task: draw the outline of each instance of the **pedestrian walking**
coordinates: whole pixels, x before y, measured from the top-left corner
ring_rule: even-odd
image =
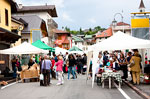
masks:
[[[75,59],[71,53],[69,56],[69,60],[68,73],[68,81],[70,78],[70,74],[72,71],[73,79],[75,79],[75,72],[73,67],[74,67],[76,63],[74,62],[76,62]]]
[[[62,56],[58,56],[58,62],[54,65],[56,65],[56,70],[58,74],[58,83],[55,85],[62,85],[64,83],[63,76],[63,57]]]
[[[44,76],[44,86],[46,86],[50,84],[50,69],[52,65],[50,60],[48,56],[45,56],[43,62],[42,61],[42,65],[41,69],[43,70],[41,70]]]
[[[85,74],[87,66],[87,58],[86,54],[83,54],[83,74]]]
[[[77,70],[78,74],[79,74],[83,73],[81,72],[83,68],[82,59],[81,55],[78,55],[77,60]]]

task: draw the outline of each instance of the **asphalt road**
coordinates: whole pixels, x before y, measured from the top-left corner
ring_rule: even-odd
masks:
[[[108,85],[106,82],[105,88],[100,87],[102,86],[97,86],[95,82],[94,88],[91,87],[91,80],[88,81],[86,85],[86,76],[84,75],[78,75],[78,76],[77,80],[67,80],[66,74],[65,76],[65,83],[64,85],[56,86],[57,80],[53,80],[51,81],[52,85],[45,87],[39,85],[39,82],[25,83],[17,83],[11,86],[9,86],[3,89],[0,89],[0,99],[126,99],[124,95],[114,86],[112,89],[108,89]],[[134,92],[134,91],[124,84],[123,84],[121,89],[123,90],[123,94],[124,92],[129,98],[130,99],[142,99],[139,95]]]

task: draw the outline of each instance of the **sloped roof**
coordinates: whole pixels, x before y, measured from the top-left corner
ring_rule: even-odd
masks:
[[[123,22],[119,22],[118,21],[117,26],[129,25],[131,25]]]
[[[17,13],[28,12],[38,12],[45,11],[49,13],[52,17],[57,17],[57,13],[56,10],[55,5],[42,5],[38,6],[22,6],[22,7],[20,10],[18,7],[17,12]]]
[[[74,35],[72,35],[72,39],[76,42],[82,42],[85,41],[81,38]]]
[[[141,2],[139,8],[140,9],[141,8],[145,8],[145,6],[143,0],[141,0]]]
[[[100,38],[113,36],[112,35],[112,28],[111,27],[101,33],[100,35],[96,35],[96,38]]]
[[[55,33],[60,33],[64,34],[62,33],[67,34],[65,33],[69,34],[71,33],[66,31],[55,29],[52,31]]]
[[[12,0],[6,0],[10,3],[11,7],[11,13],[16,13],[17,11],[17,3]]]
[[[85,37],[83,38],[87,39],[91,39],[92,37],[92,35],[85,35]]]
[[[15,18],[20,19],[20,18],[23,19],[27,24],[28,22],[28,26],[23,29],[22,33],[30,33],[30,30],[33,29],[40,29],[41,25],[42,22],[46,22],[45,21],[41,19],[41,18],[36,15],[26,15],[22,16],[14,16]]]

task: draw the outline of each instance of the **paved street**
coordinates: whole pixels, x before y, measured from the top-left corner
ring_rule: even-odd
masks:
[[[76,80],[69,80],[69,81],[65,79],[65,84],[60,86],[56,86],[57,80],[52,80],[52,85],[47,87],[43,87],[39,86],[39,82],[29,83],[18,83],[0,90],[0,99],[126,99],[116,87],[111,88],[113,89],[108,89],[108,85],[106,82],[106,86],[104,89],[100,86],[95,85],[93,89],[91,87],[91,81],[89,80],[87,84],[85,78],[87,77],[84,75],[78,75],[78,79]],[[123,84],[122,88],[125,93],[132,99],[143,99],[133,91],[129,87],[124,84]],[[66,79],[66,74],[65,77]]]

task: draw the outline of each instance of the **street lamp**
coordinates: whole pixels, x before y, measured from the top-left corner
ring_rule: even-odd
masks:
[[[115,19],[116,15],[120,15],[121,16],[121,20],[123,24],[123,34],[124,32],[124,26],[123,19],[123,15],[120,13],[116,13],[114,16],[114,20],[112,22],[112,26],[116,27],[115,26],[117,25],[117,21]]]

